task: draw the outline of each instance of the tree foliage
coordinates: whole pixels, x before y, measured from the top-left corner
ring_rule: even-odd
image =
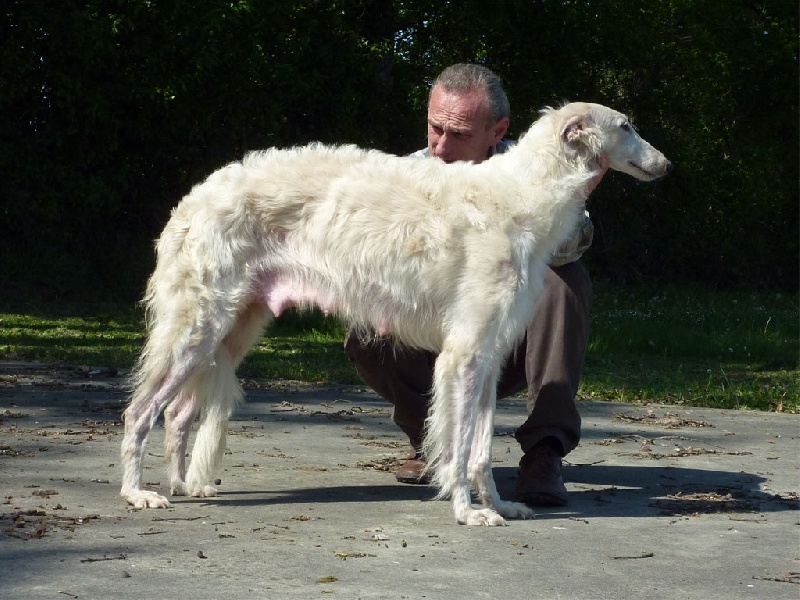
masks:
[[[796,3],[785,1],[746,1],[667,0],[645,3],[632,0],[299,0],[177,1],[171,0],[59,0],[31,2],[12,0],[2,7],[0,83],[1,264],[4,287],[10,293],[30,291],[58,298],[87,291],[118,297],[139,296],[153,260],[151,245],[178,199],[212,170],[252,149],[310,142],[355,143],[401,154],[424,146],[424,113],[429,81],[448,63],[470,60],[488,65],[504,79],[512,103],[514,136],[525,130],[542,106],[577,99],[602,102],[629,114],[643,134],[673,160],[677,171],[658,184],[638,185],[620,176],[609,175],[591,199],[598,235],[587,260],[595,276],[620,281],[696,281],[726,286],[798,289],[798,31]]]

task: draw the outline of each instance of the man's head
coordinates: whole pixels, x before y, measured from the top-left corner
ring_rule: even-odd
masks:
[[[446,162],[461,161],[481,162],[488,157],[489,150],[501,140],[508,129],[510,112],[508,100],[498,77],[487,68],[472,64],[455,64],[445,69],[434,82],[430,92],[428,107],[428,147],[430,154]]]

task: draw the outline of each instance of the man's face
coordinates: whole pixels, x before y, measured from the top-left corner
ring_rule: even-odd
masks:
[[[509,125],[509,120],[505,118],[492,124],[487,100],[484,93],[478,90],[463,94],[452,93],[438,86],[431,91],[428,108],[428,146],[430,154],[448,163],[456,161],[472,161],[479,163],[487,158],[489,150],[501,140]]]

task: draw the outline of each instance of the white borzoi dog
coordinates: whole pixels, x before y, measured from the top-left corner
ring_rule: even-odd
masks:
[[[510,151],[477,165],[393,156],[352,146],[331,147],[315,144],[300,148],[256,152],[215,172],[178,203],[157,244],[157,264],[146,291],[148,337],[135,373],[135,390],[124,416],[122,496],[134,507],[171,507],[165,496],[142,488],[142,462],[147,436],[164,409],[171,494],[207,497],[218,493],[208,483],[223,450],[228,419],[243,394],[234,370],[262,332],[264,326],[290,306],[317,306],[363,331],[393,336],[397,343],[439,352],[424,450],[441,497],[450,497],[458,524],[503,525],[506,517],[531,518],[529,506],[499,498],[490,468],[496,386],[502,364],[525,331],[542,288],[542,271],[552,253],[577,228],[598,154],[606,153],[611,168],[648,181],[668,173],[671,163],[638,135],[624,115],[597,104],[576,103],[542,111],[542,116]],[[199,412],[202,416],[187,474],[185,456],[190,428]],[[483,506],[472,507],[470,486]]]

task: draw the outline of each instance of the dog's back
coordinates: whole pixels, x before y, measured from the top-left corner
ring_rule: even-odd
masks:
[[[207,294],[216,289],[239,298],[253,292],[268,304],[274,289],[293,289],[293,298],[278,307],[315,304],[337,313],[355,325],[393,334],[402,342],[438,350],[442,332],[430,325],[442,322],[441,308],[454,306],[464,284],[463,270],[471,271],[475,280],[499,269],[506,277],[513,259],[508,234],[511,207],[502,208],[500,199],[487,205],[483,199],[492,192],[493,181],[480,176],[472,165],[444,165],[438,161],[394,156],[349,146],[333,147],[314,144],[308,147],[254,153],[220,170],[192,190],[177,207],[158,244],[158,268],[152,279],[161,285],[165,302],[174,305],[192,279],[197,284],[188,288]],[[212,286],[200,285],[211,277],[218,281]],[[184,290],[163,284],[171,279]],[[481,256],[470,256],[478,247]]]

